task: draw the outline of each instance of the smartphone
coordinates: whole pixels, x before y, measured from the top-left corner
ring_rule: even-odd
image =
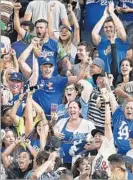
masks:
[[[51,113],[56,113],[58,109],[58,105],[56,104],[51,104]]]

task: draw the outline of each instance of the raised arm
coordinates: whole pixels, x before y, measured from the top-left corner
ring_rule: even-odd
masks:
[[[22,93],[19,97],[19,98],[15,103],[11,110],[10,114],[10,118],[11,118],[14,125],[17,126],[19,122],[19,116],[15,115],[17,114],[17,111],[22,102],[25,95],[25,92],[23,95]]]
[[[33,130],[34,126],[33,122],[32,109],[32,97],[33,91],[32,93],[31,91],[27,93],[27,97],[25,109],[25,134],[27,138],[28,136]]]
[[[14,6],[14,28],[17,32],[22,38],[25,36],[26,31],[21,27],[19,17],[19,11],[22,7],[20,3],[15,3]]]
[[[117,57],[117,48],[115,42],[115,40],[116,36],[112,36],[110,40],[111,46],[111,55],[112,61],[110,66],[111,70],[111,74],[112,74],[114,78],[113,82],[114,81],[113,85],[114,84],[115,84],[118,74],[118,70]]]
[[[44,112],[41,106],[32,99],[32,106],[36,111],[38,115],[38,118],[41,119],[47,120]]]
[[[65,25],[70,26],[70,24],[68,18],[66,9],[64,4],[62,2],[61,4],[60,8],[61,6],[60,11],[60,15],[61,23]]]
[[[2,161],[5,168],[7,168],[11,165],[11,161],[10,163],[8,156],[9,158],[9,154],[10,156],[12,152],[13,154],[13,150],[21,143],[21,138],[17,138],[15,142],[14,142],[8,147],[6,149],[2,154]]]
[[[82,67],[79,75],[77,76],[72,76],[68,77],[68,83],[71,84],[77,83],[79,80],[84,79],[86,73],[86,69],[88,65],[88,62],[84,62],[82,65]]]
[[[111,115],[110,108],[109,104],[105,104],[105,136],[108,140],[112,140],[113,136],[111,125]]]
[[[48,123],[47,121],[43,119],[41,122],[41,128],[39,132],[40,140],[40,150],[44,150],[44,149],[46,145],[49,128]]]
[[[100,37],[99,33],[107,17],[109,16],[108,11],[108,7],[106,7],[104,11],[104,13],[100,20],[98,22],[95,26],[92,31],[92,37],[93,43],[97,46],[99,44],[101,40],[101,35]]]
[[[88,102],[90,98],[90,96],[93,90],[93,89],[92,85],[87,81],[82,79],[77,83],[81,85],[81,89],[83,86],[83,89],[81,93],[81,97],[84,102],[87,103],[88,103]]]
[[[118,104],[116,100],[115,95],[113,93],[109,84],[109,79],[108,81],[107,75],[104,79],[105,86],[108,92],[109,97],[109,101],[111,106],[112,113],[114,113],[118,106]]]
[[[53,27],[52,29],[53,20],[54,16],[53,18],[53,12],[56,5],[56,3],[53,3],[50,8],[48,15],[48,30],[49,36],[52,40],[53,39],[57,40],[56,36],[54,34]]]
[[[38,153],[31,145],[31,141],[28,139],[26,139],[25,142],[26,147],[28,148],[32,155],[33,155],[33,156],[35,160]]]
[[[14,49],[11,49],[11,56],[12,54],[14,68],[15,68],[18,73],[19,71],[19,66],[18,61],[16,55],[16,53]]]
[[[70,13],[74,26],[74,41],[77,45],[80,41],[80,37],[79,26],[77,19],[73,10],[72,9],[72,5],[70,4],[68,4],[68,12]]]
[[[30,78],[30,77],[32,73],[32,71],[30,67],[26,62],[27,59],[31,52],[37,45],[36,45],[38,42],[39,41],[38,38],[33,38],[31,44],[24,50],[26,51],[23,51],[18,60],[20,68],[26,78]],[[35,72],[38,73],[38,69],[35,68],[37,68],[37,64],[35,56],[33,55],[34,56],[33,59],[33,69],[35,70],[34,74]],[[35,62],[35,66],[34,64]]]
[[[108,90],[106,94],[103,94],[103,97],[105,101],[105,136],[108,140],[112,140],[113,136],[111,125],[111,115],[109,101],[109,97]]]
[[[55,163],[55,160],[57,156],[57,153],[56,152],[52,152],[49,157],[48,161],[47,161],[43,164],[37,168],[33,174],[32,179],[39,179],[39,176],[40,178],[42,174],[46,172],[47,172],[47,171],[49,167],[50,165],[51,167],[51,163]]]
[[[123,41],[125,42],[127,38],[126,32],[122,23],[120,20],[116,15],[114,11],[115,10],[114,7],[114,2],[112,1],[110,2],[109,3],[109,8],[108,8],[110,15],[112,18],[116,28],[118,37]]]
[[[16,146],[16,144],[14,141],[9,147],[8,146],[4,152],[3,151],[1,158],[2,156],[2,161],[5,168],[8,168],[11,164],[10,160],[9,160],[8,156],[12,153]]]
[[[34,55],[33,53],[33,65],[32,74],[29,79],[30,86],[35,86],[37,83],[38,78],[39,74],[39,66],[37,60],[37,59]]]

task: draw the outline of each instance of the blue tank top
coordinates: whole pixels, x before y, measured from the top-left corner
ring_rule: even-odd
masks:
[[[73,132],[67,131],[66,127],[68,122],[69,121],[67,121],[63,128],[61,132],[62,133],[65,135],[64,139],[62,139],[61,148],[63,149],[64,153],[63,162],[66,163],[71,163],[72,161],[72,157],[69,153],[69,151],[71,147],[74,143],[73,136]]]

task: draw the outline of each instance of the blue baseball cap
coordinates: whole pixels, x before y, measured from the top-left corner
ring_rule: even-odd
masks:
[[[133,131],[130,131],[129,134],[129,138],[132,138],[133,140]]]
[[[103,60],[101,58],[97,57],[95,59],[94,57],[92,64],[96,65],[102,69],[104,70],[105,68],[105,64]]]
[[[18,72],[15,72],[11,73],[10,77],[10,81],[16,80],[19,81],[23,82],[23,77],[22,73]]]
[[[40,65],[51,64],[53,67],[54,65],[53,57],[50,57],[44,58],[42,56]]]

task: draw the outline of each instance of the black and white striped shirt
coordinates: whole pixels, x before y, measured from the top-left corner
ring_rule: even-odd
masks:
[[[93,89],[92,95],[91,93],[89,104],[87,117],[89,120],[90,121],[94,122],[95,126],[103,129],[104,128],[105,114],[105,102],[101,94],[100,95],[100,90],[99,92],[96,88],[94,91]],[[96,106],[97,98],[100,97],[101,106],[100,108]]]

